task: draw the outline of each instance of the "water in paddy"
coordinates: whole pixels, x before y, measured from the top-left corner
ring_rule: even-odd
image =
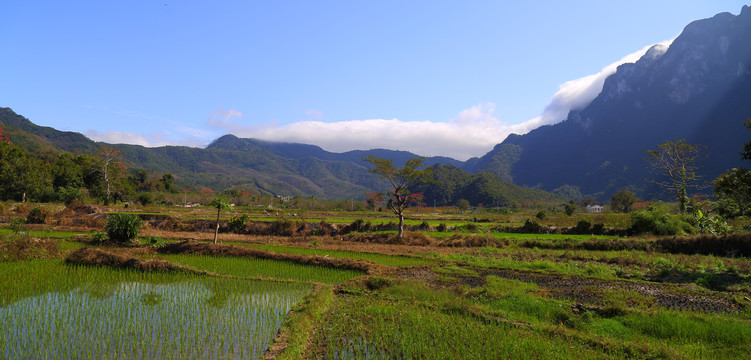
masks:
[[[0,308],[0,358],[5,359],[224,359],[256,359],[263,355],[289,309],[311,290],[311,285],[231,279],[201,278],[163,284],[155,284],[136,282],[122,282],[111,284],[86,284],[72,290],[49,292],[20,300]]]

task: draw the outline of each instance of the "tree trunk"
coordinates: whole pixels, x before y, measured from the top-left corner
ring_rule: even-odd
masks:
[[[401,212],[399,215],[398,238],[401,239],[402,239],[403,235],[404,219],[403,215]]]
[[[214,239],[214,244],[217,244],[217,240],[219,227],[219,223],[221,208],[219,208],[217,214],[216,226],[215,230]]]

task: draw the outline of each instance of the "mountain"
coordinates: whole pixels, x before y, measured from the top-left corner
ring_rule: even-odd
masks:
[[[751,8],[744,6],[739,16],[726,13],[690,23],[668,48],[654,46],[638,62],[620,65],[614,74],[607,78],[600,94],[586,107],[569,113],[566,119],[558,124],[541,127],[524,135],[511,135],[478,161],[471,170],[475,172],[489,172],[516,184],[552,191],[561,188],[578,187],[582,193],[605,199],[622,188],[631,187],[641,196],[649,198],[658,196],[659,192],[642,179],[649,177],[645,150],[654,149],[665,141],[685,139],[687,143],[706,145],[701,173],[705,180],[712,180],[727,169],[743,165],[738,154],[750,135],[742,123],[751,117]]]
[[[395,166],[402,167],[407,160],[420,156],[410,152],[383,149],[357,150],[340,153],[329,152],[317,146],[297,143],[274,142],[255,139],[243,138],[239,138],[233,135],[224,135],[213,142],[206,148],[211,149],[247,149],[260,148],[282,157],[290,159],[295,159],[316,158],[320,160],[333,161],[341,161],[359,163],[371,154],[379,158],[392,159]],[[465,165],[461,161],[446,157],[426,157],[424,163],[428,166],[436,164],[444,164],[459,167]]]
[[[176,146],[149,148],[143,146],[95,142],[78,133],[58,131],[52,128],[39,126],[8,108],[0,108],[0,126],[14,144],[19,145],[39,158],[53,160],[62,153],[93,155],[105,144],[120,151],[120,158],[129,168],[149,170],[158,176],[165,173],[171,173],[180,185],[194,188],[208,188],[219,191],[236,186],[241,186],[266,194],[313,196],[323,199],[363,199],[366,192],[388,190],[388,183],[368,171],[368,163],[361,160],[371,154],[382,158],[393,159],[396,166],[402,167],[407,160],[418,156],[408,152],[378,149],[367,151],[352,151],[344,153],[332,153],[312,145],[269,142],[226,135],[216,140],[205,149]],[[450,171],[454,191],[449,194],[442,192],[441,204],[450,205],[461,196],[474,204],[478,203],[504,205],[534,201],[554,201],[558,199],[550,194],[539,191],[526,189],[503,182],[494,175],[488,174],[473,177],[458,168],[462,163],[454,159],[436,157],[425,159],[428,166],[442,164]],[[426,184],[419,189],[439,193]],[[426,201],[433,203],[433,199],[426,197]],[[457,198],[447,203],[452,196]]]

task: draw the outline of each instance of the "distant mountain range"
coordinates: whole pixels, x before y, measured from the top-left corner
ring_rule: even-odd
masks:
[[[525,135],[511,135],[484,156],[463,162],[445,157],[426,157],[425,165],[439,164],[477,174],[490,173],[507,182],[560,193],[566,197],[591,196],[604,200],[623,188],[630,188],[647,199],[658,195],[656,189],[649,187],[643,179],[648,176],[644,152],[667,140],[684,139],[689,143],[707,145],[702,173],[709,181],[727,169],[743,165],[738,154],[751,136],[742,123],[751,117],[751,8],[745,5],[739,15],[724,13],[689,24],[668,48],[653,47],[638,62],[619,66],[616,73],[606,79],[601,93],[586,107],[572,112],[561,123],[541,127]],[[177,146],[150,148],[134,145],[111,145],[122,151],[122,158],[131,166],[161,173],[171,173],[183,184],[220,190],[234,186],[245,186],[266,194],[312,196],[331,199],[362,199],[366,191],[386,191],[386,184],[368,171],[363,158],[371,155],[394,160],[394,164],[401,167],[407,160],[419,156],[409,152],[378,149],[332,153],[313,145],[271,142],[226,135],[212,142],[206,149]],[[15,143],[37,153],[62,151],[93,154],[102,143],[95,142],[78,133],[61,131],[36,125],[8,108],[0,108],[0,122]],[[520,195],[515,201],[539,197],[540,192],[526,194],[516,186],[512,192]]]
[[[383,158],[393,159],[395,165],[402,167],[407,160],[418,156],[408,152],[379,149],[341,153],[330,153],[316,146],[290,143],[278,143],[238,138],[232,135],[226,135],[216,140],[205,149],[176,146],[149,148],[137,145],[105,144],[121,151],[120,157],[129,168],[150,170],[156,175],[171,173],[179,184],[195,189],[208,188],[218,191],[237,186],[257,191],[261,194],[312,196],[322,199],[364,199],[366,192],[388,191],[388,184],[367,170],[368,163],[362,160],[371,154]],[[94,155],[103,143],[95,142],[78,133],[58,131],[52,128],[38,126],[7,108],[0,108],[0,125],[13,143],[22,146],[37,156],[53,159],[57,153],[65,152]],[[500,181],[496,176],[487,173],[481,182],[467,174],[457,174],[458,166],[465,164],[452,158],[426,158],[425,165],[430,166],[440,164],[452,165],[452,175],[454,180],[474,186],[470,199],[476,203],[503,204],[556,200],[556,196],[537,190],[527,189]],[[447,201],[445,193],[438,205],[453,205]],[[504,193],[495,192],[487,187],[502,188]]]

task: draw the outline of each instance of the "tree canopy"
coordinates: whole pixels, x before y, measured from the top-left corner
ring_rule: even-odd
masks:
[[[430,169],[422,169],[424,158],[417,158],[409,159],[402,168],[397,168],[391,159],[382,159],[371,155],[367,158],[363,159],[373,165],[373,168],[368,171],[378,175],[389,182],[391,189],[388,193],[387,208],[399,217],[399,226],[398,235],[400,239],[403,236],[404,210],[408,207],[411,193],[409,189],[424,179],[430,174]]]
[[[680,212],[685,213],[687,209],[688,199],[687,193],[689,188],[699,189],[703,186],[700,184],[701,176],[697,174],[698,165],[697,161],[704,147],[700,145],[690,144],[686,143],[685,140],[675,140],[671,141],[666,141],[662,144],[658,145],[656,150],[646,150],[648,157],[645,159],[656,177],[648,180],[666,191],[672,192],[675,197],[680,203]]]

